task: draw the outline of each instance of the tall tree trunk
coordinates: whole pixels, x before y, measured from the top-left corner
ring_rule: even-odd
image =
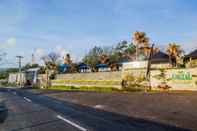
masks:
[[[136,61],[138,61],[138,44],[136,44]]]

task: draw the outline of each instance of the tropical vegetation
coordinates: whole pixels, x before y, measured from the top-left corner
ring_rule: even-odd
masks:
[[[167,52],[170,58],[170,62],[172,65],[172,66],[176,67],[178,63],[179,65],[181,63],[180,60],[183,55],[184,52],[181,48],[181,46],[175,43],[170,43],[167,48]]]
[[[110,71],[115,71],[119,70],[119,65],[124,62],[139,60],[147,60],[149,56],[151,51],[151,47],[152,43],[151,43],[150,39],[145,32],[135,31],[137,32],[134,32],[132,37],[131,42],[130,42],[123,40],[119,42],[115,45],[113,46],[106,46],[102,47],[100,46],[96,46],[89,50],[89,51],[83,58],[81,62],[77,63],[73,62],[70,54],[66,54],[62,61],[62,58],[58,52],[51,52],[48,54],[44,56],[42,56],[41,60],[43,61],[45,66],[41,66],[37,64],[27,64],[21,69],[23,70],[27,70],[27,69],[39,67],[40,69],[40,73],[45,73],[50,74],[52,79],[55,78],[55,74],[60,73],[61,73],[60,67],[62,63],[67,66],[69,70],[66,71],[71,73],[75,72],[79,72],[78,64],[83,63],[87,64],[91,71],[94,72],[98,71],[97,65],[102,64],[107,66],[112,70]],[[170,43],[167,48],[166,51],[170,58],[170,62],[173,67],[177,67],[178,65],[185,64],[180,60],[184,59],[182,57],[184,53],[184,52],[180,46],[176,43]],[[6,54],[5,52],[1,51],[0,52],[0,62],[1,62]],[[161,50],[158,48],[153,48],[153,54],[158,52]],[[7,77],[7,73],[11,71],[7,71],[6,73],[3,73],[2,77]]]

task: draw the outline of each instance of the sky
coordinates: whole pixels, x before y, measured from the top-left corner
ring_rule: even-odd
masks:
[[[96,45],[99,46],[112,46],[123,40],[132,41],[132,34],[136,31],[141,31],[146,32],[147,36],[159,47],[164,48],[169,44],[167,43],[175,42],[181,45],[183,49],[187,52],[194,50],[197,46],[197,0],[162,0],[164,1],[156,0],[81,0],[0,0],[0,51],[4,51],[7,52],[6,60],[5,64],[0,64],[0,67],[12,67],[17,66],[15,55],[24,55],[23,64],[30,62],[32,53],[34,53],[37,61],[40,61],[40,57],[52,51],[59,52],[62,54],[69,52],[75,61],[79,61],[84,55],[88,53],[89,49]]]

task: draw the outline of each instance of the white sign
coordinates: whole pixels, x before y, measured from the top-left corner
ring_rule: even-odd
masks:
[[[134,69],[136,69],[147,68],[148,62],[149,61],[132,61],[134,62],[123,63],[123,70]]]

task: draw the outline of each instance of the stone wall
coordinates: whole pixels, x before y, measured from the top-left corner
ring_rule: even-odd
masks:
[[[58,79],[62,79],[75,80],[121,80],[121,72],[119,71],[120,72],[116,71],[118,72],[103,72],[87,73],[82,73],[66,74],[61,74],[57,75],[56,79],[57,78]]]
[[[93,73],[83,73],[65,74],[61,74],[57,75],[56,80],[53,80],[51,84],[54,86],[62,85],[69,86],[88,86],[105,87],[110,87],[121,88],[121,72],[97,72]]]
[[[165,81],[168,86],[171,87],[170,90],[193,90],[197,91],[197,68],[190,68],[186,69],[170,69],[164,70],[165,74],[165,78],[164,80],[161,76],[161,70],[155,70],[151,71],[151,86],[157,89],[158,85]]]
[[[56,86],[60,85],[69,86],[89,86],[106,87],[110,87],[121,88],[121,82],[123,78],[123,74],[120,70],[119,72],[103,72],[89,73],[85,73],[65,74],[61,74],[57,75],[57,79],[52,81],[51,85]],[[165,79],[161,77],[161,70],[157,69],[158,70],[152,70],[151,73],[151,83],[152,89],[158,89],[158,86],[164,82],[171,87],[170,90],[196,90],[197,92],[197,68],[190,68],[186,69],[166,69],[165,72]],[[131,70],[131,73],[136,72],[136,70]],[[136,77],[138,76],[133,76]]]
[[[19,74],[21,73],[10,73],[8,79],[8,83],[19,83],[20,81],[20,79],[22,83],[25,83],[26,78],[25,80],[25,74],[23,73]],[[20,78],[21,75],[21,79]]]

